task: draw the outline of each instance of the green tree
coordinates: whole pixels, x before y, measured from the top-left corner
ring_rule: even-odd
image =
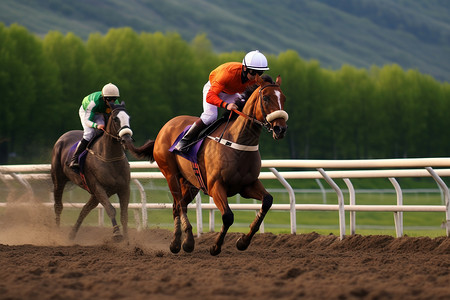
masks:
[[[287,136],[285,137],[288,142],[289,157],[294,158],[304,157],[309,150],[309,116],[307,112],[311,103],[308,101],[307,91],[306,64],[298,55],[295,51],[290,50],[280,54],[277,58],[269,59],[269,65],[270,69],[269,74],[273,74],[274,79],[280,74],[282,81],[281,88],[286,97],[285,109],[289,115]]]
[[[214,53],[206,35],[198,35],[189,44],[176,33],[137,33],[129,28],[112,29],[105,35],[91,34],[86,43],[70,32],[65,36],[58,32],[49,32],[43,40],[31,34],[24,28],[16,24],[6,27],[0,23],[0,86],[4,100],[5,112],[0,125],[0,163],[16,163],[49,160],[51,148],[58,137],[67,130],[81,129],[77,111],[83,97],[110,82],[117,84],[132,118],[131,124],[137,144],[141,144],[148,139],[154,139],[162,126],[171,118],[183,114],[199,116],[202,110],[202,89],[211,71],[223,62],[241,61],[246,52]],[[450,152],[450,144],[445,137],[450,121],[446,114],[450,109],[450,85],[436,80],[415,70],[404,71],[397,65],[359,69],[346,65],[338,70],[323,69],[316,60],[306,62],[294,51],[289,50],[276,56],[266,53],[271,70],[266,73],[275,78],[280,74],[282,78],[282,89],[287,99],[285,109],[289,115],[287,137],[283,140],[274,142],[270,133],[262,132],[260,144],[263,158],[310,158],[325,159],[445,156]]]
[[[46,55],[55,65],[56,70],[54,76],[58,80],[60,88],[59,93],[54,95],[51,110],[54,116],[53,123],[59,134],[75,129],[81,129],[80,118],[79,120],[78,112],[81,102],[85,95],[86,95],[101,88],[96,84],[98,76],[95,64],[83,41],[70,32],[65,37],[59,32],[54,31],[46,35],[43,46]]]
[[[3,136],[0,140],[6,140],[7,146],[6,153],[15,153],[17,161],[23,161],[30,158],[27,154],[41,156],[47,154],[40,151],[42,146],[50,142],[47,130],[51,124],[50,105],[53,93],[58,90],[57,81],[53,78],[54,65],[44,55],[42,49],[42,41],[30,33],[23,27],[14,24],[8,29],[2,28],[3,43],[1,43],[1,56],[3,61],[1,65],[2,87],[3,95],[7,100],[6,115],[3,119],[1,127]]]
[[[363,69],[358,70],[353,67],[345,64],[342,68],[335,73],[335,87],[333,91],[335,104],[334,119],[340,120],[338,130],[335,131],[335,139],[336,145],[333,147],[336,151],[334,157],[344,158],[368,158],[370,150],[368,142],[371,137],[371,133],[374,128],[371,127],[371,112],[373,108],[372,98],[373,88],[372,82],[368,75],[367,70]]]

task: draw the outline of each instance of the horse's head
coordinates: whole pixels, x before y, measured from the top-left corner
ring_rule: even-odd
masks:
[[[275,83],[269,76],[257,77],[257,83],[259,86],[253,93],[249,100],[253,99],[254,102],[253,107],[253,114],[255,118],[262,122],[265,127],[270,131],[273,131],[273,139],[282,139],[286,133],[287,127],[288,114],[284,110],[284,106],[286,99],[280,88],[281,82],[281,77],[278,76]]]
[[[125,108],[125,103],[123,102],[120,104],[116,104],[111,107],[112,111],[107,124],[106,128],[106,132],[110,135],[114,137],[118,140],[122,142],[126,139],[129,140],[133,134],[132,130],[130,128],[130,124],[129,122],[130,118]]]

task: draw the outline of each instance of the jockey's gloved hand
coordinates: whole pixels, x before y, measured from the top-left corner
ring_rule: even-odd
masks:
[[[241,94],[241,97],[240,97],[235,100],[235,104],[237,105],[239,111],[243,111],[242,110],[245,104],[245,100],[242,96]]]
[[[226,109],[229,110],[238,109],[238,106],[234,103],[229,103],[228,105],[227,103]]]

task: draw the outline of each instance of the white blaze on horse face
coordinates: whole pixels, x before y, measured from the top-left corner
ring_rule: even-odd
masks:
[[[279,110],[274,111],[270,113],[266,116],[266,120],[269,122],[270,122],[278,118],[283,118],[286,122],[288,119],[288,114],[282,109],[281,102],[281,92],[277,90],[274,91],[274,92],[277,98],[279,106]]]
[[[121,130],[120,130],[118,135],[121,137],[126,134],[129,134],[131,137],[133,133],[130,128],[129,121],[130,118],[128,114],[124,111],[120,111],[117,115],[117,118],[119,118],[121,127]]]
[[[275,91],[274,92],[277,98],[279,106],[279,109],[282,110],[281,103],[281,92],[277,90]]]
[[[128,126],[129,128],[129,120],[130,118],[128,114],[124,111],[121,111],[117,114],[117,118],[118,117],[120,121],[121,127]]]

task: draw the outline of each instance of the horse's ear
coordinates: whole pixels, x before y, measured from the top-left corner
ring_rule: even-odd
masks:
[[[261,86],[262,84],[263,86],[264,81],[265,80],[261,78],[261,75],[260,77],[257,73],[255,78],[257,85]]]
[[[277,83],[280,87],[281,85],[281,80],[282,82],[281,77],[279,74],[276,79],[276,85]]]
[[[123,101],[122,100],[120,105],[124,107],[125,107],[125,102]]]

